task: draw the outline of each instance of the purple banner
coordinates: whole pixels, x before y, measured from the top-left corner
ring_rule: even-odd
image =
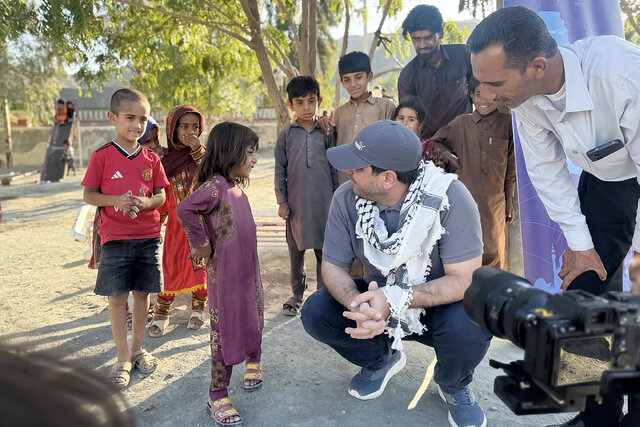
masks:
[[[562,263],[561,257],[568,245],[559,226],[549,218],[544,207],[531,183],[526,170],[516,126],[514,121],[515,148],[517,172],[519,204],[522,236],[524,269],[525,278],[539,288],[552,293],[560,291],[561,279],[557,276]],[[586,37],[611,34],[624,38],[623,27],[618,0],[504,0],[504,7],[524,6],[538,13],[547,25],[551,34],[559,45],[566,45]],[[576,186],[582,169],[568,162],[569,171]],[[624,289],[629,291],[628,265],[630,261],[630,256],[625,260],[624,275]]]

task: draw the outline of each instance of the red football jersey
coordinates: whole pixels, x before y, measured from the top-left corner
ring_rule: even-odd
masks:
[[[152,197],[154,188],[163,188],[169,185],[162,165],[157,155],[140,145],[134,153],[130,155],[113,140],[98,149],[92,154],[84,179],[81,184],[85,187],[99,189],[100,193],[111,195],[121,195],[130,190],[135,195],[139,195],[140,188],[144,187],[145,197]],[[112,240],[139,239],[160,237],[160,216],[156,209],[151,210],[147,209],[138,212],[136,219],[124,214],[113,206],[101,207],[101,222],[99,232],[102,244]]]

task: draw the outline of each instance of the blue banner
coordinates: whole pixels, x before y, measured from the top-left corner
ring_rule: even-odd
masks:
[[[522,235],[524,270],[525,278],[539,288],[552,293],[560,291],[561,280],[558,276],[562,262],[561,257],[567,247],[567,243],[559,226],[549,218],[544,207],[531,183],[527,173],[515,122],[514,120],[515,149],[517,172],[519,205]],[[619,4],[619,0],[504,0],[504,7],[523,6],[536,12],[544,20],[551,34],[559,45],[566,45],[586,37],[601,35],[614,35],[624,38],[622,21]],[[568,162],[569,170],[573,181],[576,186],[581,172],[580,168]],[[624,274],[624,289],[629,290],[631,286],[628,276],[629,255],[625,261]]]

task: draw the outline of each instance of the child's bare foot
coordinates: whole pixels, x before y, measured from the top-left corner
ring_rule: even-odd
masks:
[[[233,406],[228,396],[223,397],[223,398],[213,401],[209,398],[207,405],[207,410],[209,414],[215,421],[218,426],[237,426],[242,424],[242,421],[237,411]]]

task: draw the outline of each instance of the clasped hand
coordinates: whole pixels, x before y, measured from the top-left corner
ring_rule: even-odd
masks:
[[[351,303],[351,311],[347,311],[343,312],[343,316],[356,322],[356,328],[346,328],[345,332],[355,339],[369,339],[381,334],[384,332],[386,319],[390,312],[389,305],[384,294],[378,287],[377,282],[373,281],[369,284],[367,291],[357,296]]]
[[[145,187],[141,186],[138,196],[134,196],[130,190],[120,196],[115,206],[118,210],[122,211],[123,215],[127,215],[133,218],[137,218],[137,213],[146,208],[146,204],[148,199],[145,194]]]

